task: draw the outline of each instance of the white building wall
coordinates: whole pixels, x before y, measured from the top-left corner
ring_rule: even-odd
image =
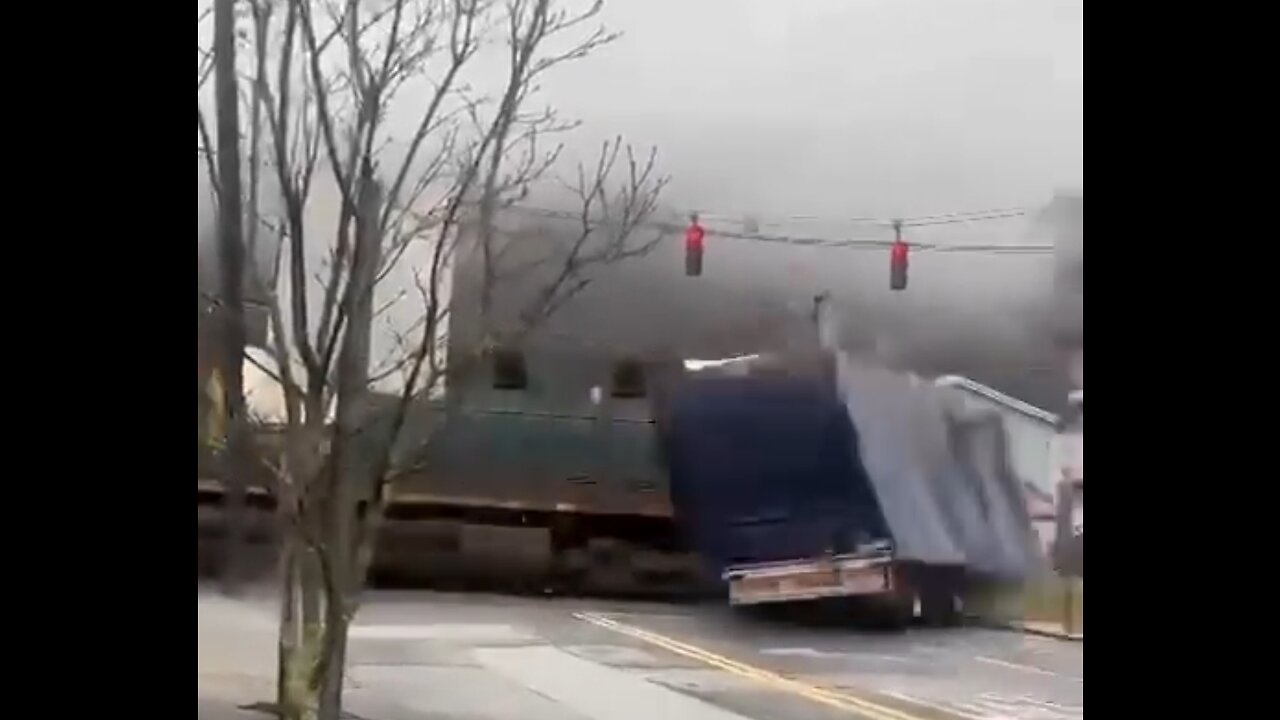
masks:
[[[970,408],[997,411],[1003,418],[1007,436],[1011,467],[1020,480],[1030,485],[1047,498],[1054,497],[1054,480],[1049,473],[1053,440],[1056,434],[1057,415],[1035,407],[968,379],[955,376],[938,378],[938,385],[954,388]]]

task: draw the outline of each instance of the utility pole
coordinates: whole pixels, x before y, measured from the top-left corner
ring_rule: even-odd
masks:
[[[813,313],[812,318],[815,325],[819,344],[823,350],[835,352],[839,345],[837,324],[831,308],[829,292],[823,292],[813,297]]]
[[[218,183],[220,188],[218,211],[218,242],[221,282],[222,345],[221,355],[228,424],[228,440],[221,474],[226,494],[227,531],[224,548],[223,579],[225,589],[232,592],[238,587],[245,548],[246,492],[250,467],[242,372],[245,340],[243,293],[244,270],[243,221],[241,185],[238,107],[239,100],[236,73],[234,0],[214,0],[214,35],[213,40]]]

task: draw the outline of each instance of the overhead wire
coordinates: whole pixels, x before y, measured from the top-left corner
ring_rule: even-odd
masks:
[[[836,238],[740,231],[718,226],[722,223],[748,223],[748,219],[721,214],[689,213],[701,219],[710,219],[715,223],[704,227],[707,236],[746,241],[807,247],[859,250],[883,250],[893,246],[892,237],[852,237]],[[836,224],[857,224],[881,226],[890,230],[896,222],[907,228],[973,223],[1015,218],[1027,215],[1028,211],[1023,208],[1012,207],[976,211],[944,213],[893,219],[863,217],[822,219],[815,216],[786,216],[783,220],[791,221],[822,220]],[[909,240],[905,243],[914,250],[934,251],[948,253],[1021,254],[1039,254],[1052,253],[1055,247],[1051,244],[941,243]],[[581,220],[581,213],[526,205],[513,205],[507,209],[550,219]],[[688,226],[664,220],[645,220],[638,226],[679,234]]]

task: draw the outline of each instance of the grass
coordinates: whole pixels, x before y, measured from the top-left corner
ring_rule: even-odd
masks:
[[[1062,626],[1074,633],[1083,633],[1083,580],[1054,576],[1045,576],[1022,585],[983,588],[970,594],[966,604],[970,611],[983,618],[1001,623],[1024,622],[1048,623]]]

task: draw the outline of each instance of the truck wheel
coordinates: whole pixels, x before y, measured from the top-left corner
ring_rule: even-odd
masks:
[[[959,584],[950,577],[951,573],[939,570],[927,574],[921,587],[921,616],[926,625],[934,627],[953,627],[959,624],[962,616],[960,604]]]
[[[874,600],[877,611],[874,615],[877,626],[885,630],[896,631],[906,630],[913,622],[922,609],[922,604],[919,589],[919,583],[913,568],[897,565],[892,570],[893,576],[892,591]]]
[[[873,599],[869,609],[868,618],[876,629],[894,632],[904,631],[912,624],[920,604],[918,593],[910,586],[901,585],[891,594]]]
[[[901,594],[891,602],[886,619],[886,629],[897,631],[907,630],[913,622],[918,612],[920,604],[919,596],[913,591],[910,590]]]
[[[921,616],[926,625],[934,627],[953,627],[959,624],[961,614],[958,605],[958,597],[948,589],[944,587],[930,592],[922,598]]]

